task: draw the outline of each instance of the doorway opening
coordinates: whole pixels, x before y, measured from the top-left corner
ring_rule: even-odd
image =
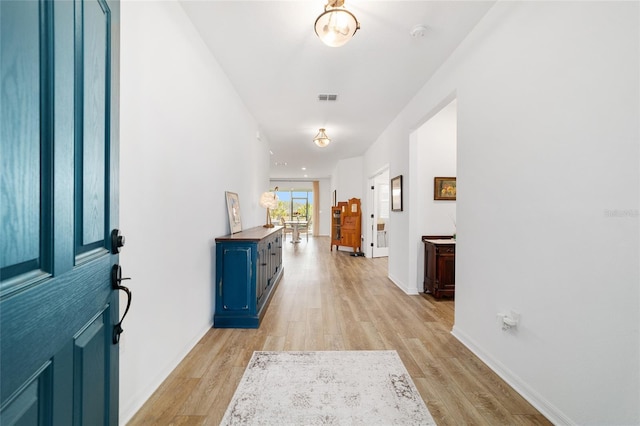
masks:
[[[457,197],[436,197],[434,193],[436,178],[456,178],[457,186],[457,100],[453,97],[447,100],[437,109],[410,135],[410,180],[412,184],[410,188],[411,211],[410,222],[410,233],[413,242],[410,247],[410,257],[416,260],[415,269],[410,270],[410,282],[417,293],[424,293],[425,269],[425,249],[421,237],[427,235],[450,236],[457,235],[457,222],[456,213]]]
[[[369,179],[371,194],[369,198],[369,208],[370,214],[368,230],[370,231],[368,256],[372,258],[377,257],[388,257],[389,225],[390,197],[390,190],[389,173],[388,166],[377,174]]]

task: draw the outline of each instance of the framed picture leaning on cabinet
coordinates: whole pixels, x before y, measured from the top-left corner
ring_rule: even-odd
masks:
[[[239,202],[239,198],[237,193],[226,191],[225,194],[230,226],[230,233],[233,234],[242,231],[241,219],[241,215]]]

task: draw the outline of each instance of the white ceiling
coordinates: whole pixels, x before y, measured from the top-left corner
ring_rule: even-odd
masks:
[[[315,36],[314,23],[326,3],[322,0],[272,1],[182,0],[181,4],[259,125],[261,140],[269,142],[272,151],[270,177],[296,179],[329,177],[338,160],[362,155],[381,133],[454,50],[492,5],[495,1],[395,1],[345,0],[345,6],[360,20],[361,28],[347,44],[338,48],[327,47]],[[321,126],[332,140],[327,148],[319,148],[311,141]],[[418,24],[428,27],[423,37],[412,37],[411,29]],[[318,101],[319,93],[338,94],[338,100],[334,102]]]

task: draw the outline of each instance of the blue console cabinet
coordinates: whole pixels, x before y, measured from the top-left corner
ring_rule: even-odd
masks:
[[[216,238],[216,307],[214,315],[214,328],[258,328],[272,294],[283,273],[282,256],[282,227],[277,226],[273,228],[257,227],[230,235]]]

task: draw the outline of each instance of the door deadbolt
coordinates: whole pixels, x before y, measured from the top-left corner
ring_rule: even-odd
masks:
[[[114,229],[111,233],[111,250],[112,254],[116,254],[120,253],[121,249],[125,244],[125,237],[120,233],[122,232],[118,229]]]

